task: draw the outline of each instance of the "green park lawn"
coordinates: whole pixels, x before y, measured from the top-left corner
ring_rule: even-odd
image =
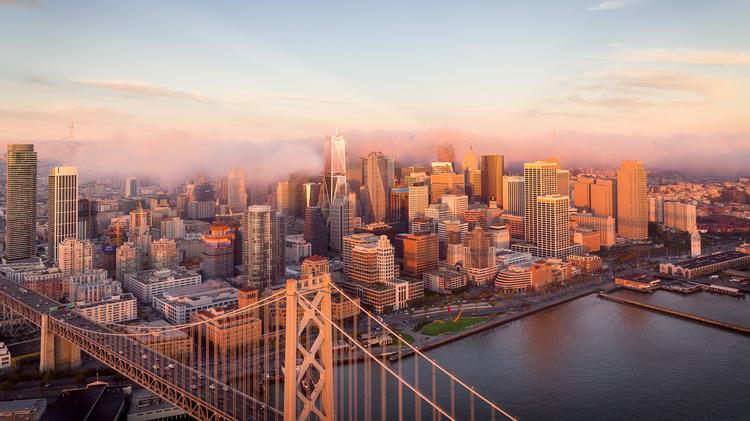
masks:
[[[420,333],[431,336],[435,336],[449,332],[458,332],[475,325],[486,320],[486,317],[464,317],[455,322],[451,320],[435,321],[421,329]]]

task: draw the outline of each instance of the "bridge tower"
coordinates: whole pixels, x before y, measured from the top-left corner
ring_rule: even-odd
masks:
[[[288,280],[286,286],[286,324],[285,347],[284,421],[304,421],[310,419],[333,420],[335,416],[333,371],[334,372],[332,343],[331,306],[331,276],[324,276],[323,281],[311,300],[300,299],[296,280]],[[299,357],[302,363],[297,364]]]
[[[79,348],[62,338],[55,335],[50,331],[49,324],[49,314],[42,314],[41,318],[40,363],[39,371],[68,370],[80,367],[81,363],[81,352]]]

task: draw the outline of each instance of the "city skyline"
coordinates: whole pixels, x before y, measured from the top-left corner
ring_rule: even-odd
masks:
[[[201,4],[111,5],[81,2],[8,1],[1,4],[0,26],[17,42],[0,47],[4,62],[0,80],[5,94],[0,100],[0,143],[36,143],[41,158],[55,156],[90,172],[100,172],[120,162],[122,154],[139,158],[145,173],[175,173],[202,166],[208,170],[219,157],[216,151],[233,150],[229,165],[241,166],[243,157],[260,150],[269,159],[253,170],[270,177],[279,163],[293,156],[295,169],[318,169],[322,158],[319,139],[338,130],[348,138],[351,150],[363,155],[372,150],[418,160],[427,146],[454,143],[460,155],[472,144],[478,153],[502,153],[511,162],[532,161],[547,149],[574,165],[603,165],[621,158],[642,159],[649,168],[675,170],[679,161],[698,174],[721,175],[708,161],[723,160],[722,172],[738,175],[744,163],[726,150],[749,152],[748,77],[750,31],[741,23],[749,5],[739,1],[723,3],[719,10],[704,2],[583,0],[570,2],[475,4],[486,12],[478,16],[459,5],[441,4],[420,11],[416,5],[382,4],[353,9],[333,2],[311,12],[285,16],[277,7],[220,3],[208,10]],[[166,164],[152,157],[168,152],[180,157]],[[63,148],[72,121],[75,148]],[[174,15],[164,24],[149,13]],[[595,155],[583,153],[591,143],[602,151]],[[631,156],[633,149],[646,152],[644,157]],[[109,29],[92,37],[93,31],[105,26]],[[722,28],[697,33],[693,28]]]

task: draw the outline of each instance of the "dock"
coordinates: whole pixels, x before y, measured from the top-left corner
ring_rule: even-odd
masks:
[[[676,310],[640,302],[600,292],[598,296],[603,299],[610,301],[642,308],[645,309],[675,317],[700,323],[709,326],[721,328],[730,331],[750,336],[750,328],[736,324],[720,321]]]

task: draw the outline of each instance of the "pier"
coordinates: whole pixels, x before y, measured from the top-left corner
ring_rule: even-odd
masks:
[[[671,316],[688,320],[719,328],[750,336],[750,328],[735,324],[716,320],[667,308],[644,303],[615,296],[600,291],[599,297],[609,301],[635,306]]]

